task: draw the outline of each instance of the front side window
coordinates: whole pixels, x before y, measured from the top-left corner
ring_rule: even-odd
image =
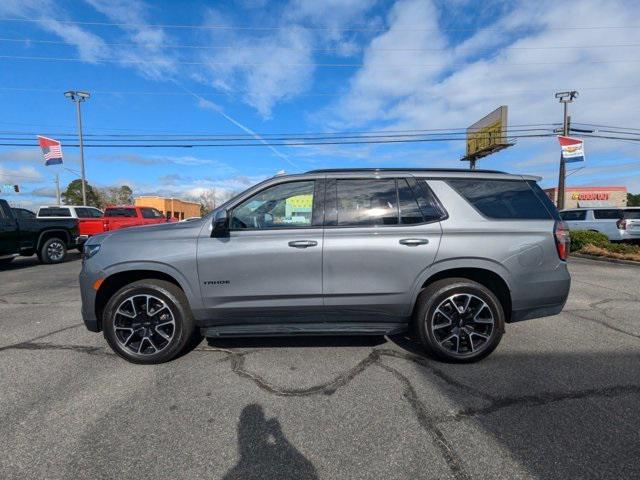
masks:
[[[560,212],[560,216],[562,220],[567,221],[584,221],[586,218],[586,210],[576,210],[574,211],[566,211]]]
[[[493,219],[520,220],[553,219],[552,214],[533,189],[526,181],[512,180],[473,179],[449,179],[448,183],[484,216]]]
[[[232,212],[230,225],[232,229],[260,229],[283,228],[298,228],[311,227],[312,221],[314,190],[314,181],[301,181],[281,184],[270,187],[254,195],[237,206]]]
[[[337,226],[359,226],[392,225],[398,224],[398,206],[395,179],[360,179],[352,180],[348,179],[342,180],[338,179],[337,184]]]
[[[618,209],[593,209],[594,219],[609,219],[616,220],[622,218],[622,211]]]

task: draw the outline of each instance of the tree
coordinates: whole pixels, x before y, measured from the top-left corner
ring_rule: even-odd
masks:
[[[82,188],[82,183],[81,179],[75,179],[69,183],[65,191],[61,195],[63,203],[67,205],[83,205]],[[89,206],[100,207],[100,199],[95,189],[90,184],[86,183],[86,191],[87,205]]]
[[[200,211],[202,217],[213,210],[218,206],[235,196],[236,192],[228,190],[219,190],[213,187],[202,191],[200,195],[194,200],[200,204]]]
[[[627,206],[640,206],[640,194],[635,194],[627,193]]]
[[[99,189],[98,194],[100,201],[100,203],[103,208],[109,205],[129,205],[133,203],[133,191],[129,186],[125,185],[118,187],[108,187]]]

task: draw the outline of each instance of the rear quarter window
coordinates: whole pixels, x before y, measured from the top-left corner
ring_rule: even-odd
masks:
[[[623,213],[623,218],[626,219],[640,219],[640,209],[630,209],[628,210],[624,210]]]
[[[546,220],[555,218],[557,214],[555,207],[551,204],[552,209],[547,205],[542,197],[548,198],[536,183],[522,180],[499,180],[472,178],[468,179],[450,179],[446,181],[478,211],[487,218],[511,220],[517,219],[524,220]]]

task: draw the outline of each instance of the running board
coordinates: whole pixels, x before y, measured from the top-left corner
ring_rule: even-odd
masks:
[[[388,335],[402,333],[407,331],[408,325],[404,323],[293,323],[289,324],[257,324],[229,325],[201,328],[202,336],[211,337],[260,337],[302,335]]]

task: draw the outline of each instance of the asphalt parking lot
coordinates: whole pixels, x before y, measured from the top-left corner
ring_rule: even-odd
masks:
[[[507,326],[507,332],[496,353],[474,365],[445,365],[420,356],[418,347],[405,338],[327,338],[203,341],[196,350],[170,363],[158,366],[133,366],[111,353],[101,335],[88,332],[81,323],[77,276],[81,265],[77,254],[63,265],[39,265],[35,257],[16,261],[0,273],[0,478],[139,478],[205,478],[217,479],[288,478],[465,479],[508,478],[640,478],[640,267],[571,259],[573,282],[570,299],[562,315]]]

